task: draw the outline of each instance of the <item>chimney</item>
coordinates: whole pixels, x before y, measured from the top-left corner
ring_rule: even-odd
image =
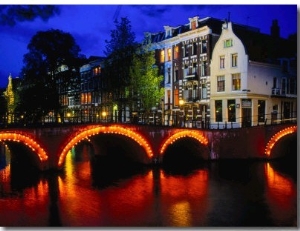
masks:
[[[271,36],[274,37],[279,38],[280,36],[280,29],[278,25],[278,20],[274,20],[272,21],[271,32]]]

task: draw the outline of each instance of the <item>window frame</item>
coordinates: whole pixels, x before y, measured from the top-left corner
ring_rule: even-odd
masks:
[[[224,92],[225,90],[225,75],[219,75],[221,76],[217,76],[217,92]]]

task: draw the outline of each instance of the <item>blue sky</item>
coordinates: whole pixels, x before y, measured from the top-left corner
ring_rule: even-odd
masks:
[[[3,20],[3,13],[0,9],[0,30],[1,34],[0,39],[0,87],[6,87],[8,75],[11,73],[13,77],[19,76],[20,71],[23,64],[23,56],[27,51],[27,45],[32,37],[39,31],[43,31],[51,29],[59,29],[72,35],[81,49],[81,53],[87,56],[95,55],[102,56],[105,49],[105,39],[110,39],[110,30],[114,28],[114,21],[115,17],[126,17],[131,21],[132,29],[135,33],[137,42],[143,39],[144,32],[156,32],[163,31],[164,25],[176,26],[188,23],[188,18],[196,16],[202,17],[212,17],[220,19],[224,19],[228,17],[228,12],[230,12],[230,18],[232,22],[249,25],[260,28],[261,32],[269,35],[271,23],[276,18],[280,27],[280,32],[281,36],[286,38],[291,34],[297,32],[297,5],[295,3],[286,5],[237,5],[233,4],[223,5],[219,4],[209,5],[174,5],[170,4],[164,5],[141,5],[137,4],[133,5],[95,5],[91,4],[85,5],[57,5],[57,12],[51,15],[51,12],[43,18],[39,17],[33,18],[29,21],[18,18],[14,15],[10,15],[10,20],[15,20],[15,25],[10,25]],[[6,5],[0,5],[1,8]]]

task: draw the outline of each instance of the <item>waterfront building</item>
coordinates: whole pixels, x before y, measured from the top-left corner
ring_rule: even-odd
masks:
[[[212,93],[211,73],[212,52],[222,32],[222,26],[225,21],[209,17],[201,19],[198,16],[190,18],[187,24],[175,27],[168,26],[164,26],[164,31],[156,33],[145,33],[146,38],[151,47],[156,53],[157,64],[164,79],[165,94],[162,105],[163,119],[166,125],[175,125],[180,126],[208,128],[212,122],[216,122],[215,115],[215,111],[211,111],[211,98],[215,87],[214,85]],[[288,67],[293,67],[291,64],[296,62],[290,58],[296,56],[296,39],[290,40],[280,38],[280,29],[275,19],[271,28],[271,35],[262,34],[259,29],[251,26],[231,23],[234,27],[235,32],[246,46],[246,53],[250,57],[254,68],[254,61],[277,65],[280,60]],[[241,90],[247,91],[250,86],[246,85]],[[240,60],[242,56],[232,58]],[[254,113],[258,113],[254,111],[250,113],[252,117]],[[277,106],[274,102],[274,112]],[[271,86],[270,79],[267,86]],[[278,85],[271,87],[277,89]],[[269,94],[273,97],[277,94]],[[278,102],[278,108],[282,103]],[[234,98],[235,95],[228,97]],[[210,116],[214,117],[213,121]]]
[[[107,120],[107,114],[109,110],[107,102],[106,82],[103,75],[103,62],[104,58],[100,57],[95,57],[93,56],[89,58],[89,62],[80,68],[80,118],[82,122],[98,122],[102,121]]]
[[[78,70],[69,68],[67,65],[62,65],[57,68],[55,75],[57,91],[59,96],[59,101],[61,109],[60,108],[60,113],[58,118],[58,122],[77,122],[76,118],[80,107],[79,94],[80,96],[80,82]],[[45,118],[45,122],[55,122],[55,118],[54,112],[50,111]]]
[[[211,85],[210,108],[211,128],[224,128],[252,126],[268,123],[276,123],[296,119],[296,104],[297,100],[296,85],[297,76],[295,67],[293,64],[295,60],[292,56],[292,53],[265,53],[259,52],[262,46],[257,46],[255,52],[244,43],[243,36],[238,37],[235,33],[235,28],[232,22],[225,22],[222,26],[222,32],[213,50],[211,62],[210,66],[211,70],[210,81]],[[263,35],[264,42],[269,42],[275,37]],[[252,34],[252,41],[262,38],[260,34]],[[280,47],[284,50],[283,46],[272,47],[274,51]],[[273,26],[278,24],[275,20]],[[263,53],[263,57],[258,55]]]

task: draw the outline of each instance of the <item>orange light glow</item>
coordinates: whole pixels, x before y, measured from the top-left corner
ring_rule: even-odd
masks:
[[[202,144],[206,145],[208,144],[208,140],[207,139],[201,132],[195,131],[181,131],[174,134],[166,140],[163,144],[160,149],[160,154],[163,154],[168,146],[177,140],[182,138],[187,137],[193,138],[197,140]]]
[[[293,127],[289,127],[282,130],[278,132],[274,135],[272,137],[269,142],[268,142],[266,147],[265,149],[265,153],[268,157],[269,156],[271,155],[271,151],[273,147],[276,143],[279,140],[283,137],[287,135],[292,133],[297,132],[297,126],[291,126]]]
[[[97,127],[86,127],[84,131],[82,131],[70,140],[66,146],[64,148],[59,157],[58,166],[60,166],[63,164],[65,157],[70,149],[75,146],[80,142],[85,139],[89,139],[90,136],[93,136],[102,133],[116,134],[126,136],[137,142],[137,143],[143,147],[147,154],[150,159],[153,155],[153,152],[151,147],[148,141],[141,135],[127,128],[124,128],[120,126],[99,126]]]
[[[48,156],[44,149],[34,140],[27,135],[14,132],[3,132],[5,133],[0,133],[0,141],[8,141],[21,142],[23,143],[31,149],[34,153],[38,155],[39,159],[43,162],[47,160],[48,158]]]
[[[276,207],[277,208],[272,211],[278,211],[278,219],[282,218],[283,211],[290,213],[291,209],[289,209],[293,207],[293,201],[297,194],[297,190],[294,183],[293,182],[290,178],[284,175],[282,175],[278,172],[273,169],[269,163],[266,163],[265,168],[265,174],[267,182],[267,188],[266,192],[268,195],[268,200],[270,200],[270,204],[274,207]]]

